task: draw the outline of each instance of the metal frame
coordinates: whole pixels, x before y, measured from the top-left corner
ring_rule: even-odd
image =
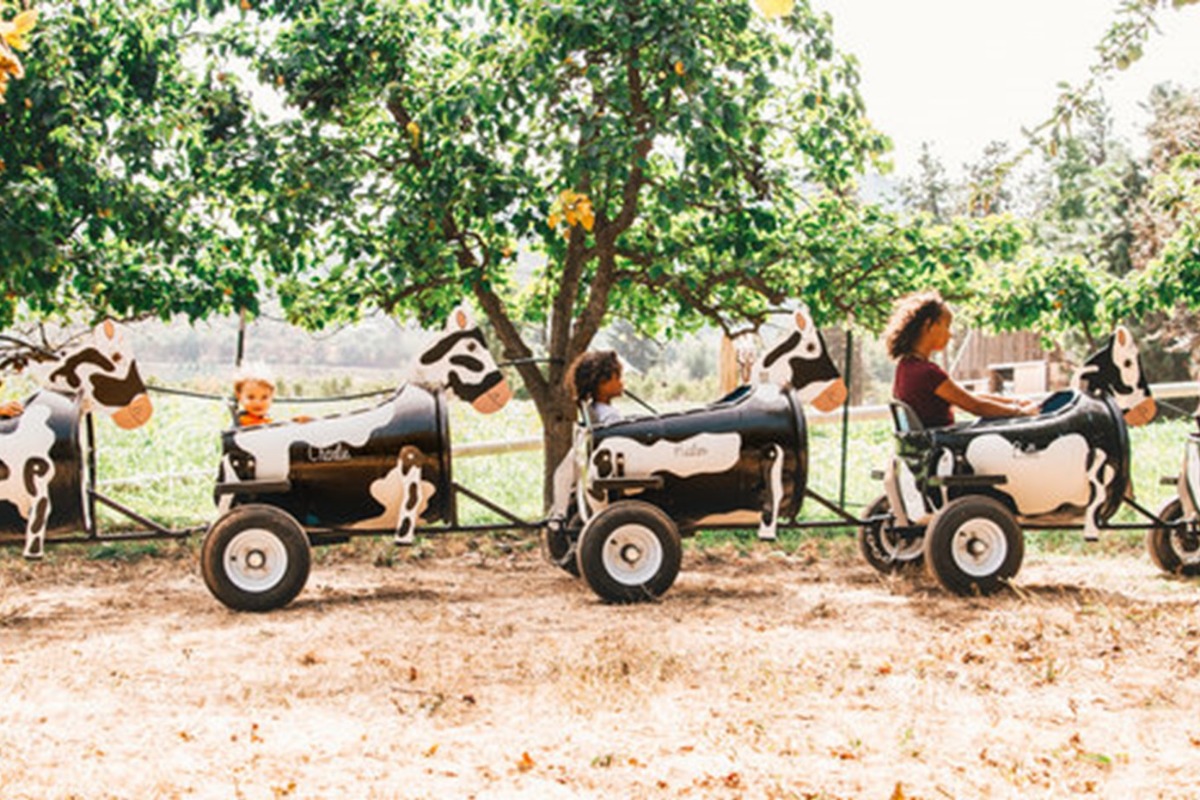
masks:
[[[851,515],[841,506],[806,486],[803,496],[816,502],[839,517],[837,520],[781,521],[777,523],[776,530],[800,530],[847,527],[856,527],[869,524],[885,522],[891,515],[877,515],[861,518]],[[594,487],[610,491],[618,491],[629,488],[661,488],[662,479],[616,478],[618,479],[598,479],[593,482]],[[697,524],[692,530],[732,531],[743,530],[750,531],[754,527],[746,523]],[[614,498],[610,497],[609,503],[614,503],[635,498],[619,495]],[[543,520],[544,525],[549,520]]]
[[[1131,498],[1123,497],[1122,504],[1132,508],[1147,520],[1143,523],[1113,523],[1103,522],[1096,527],[1100,531],[1118,531],[1122,530],[1147,531],[1156,528],[1184,531],[1198,527],[1193,523],[1186,520],[1166,521]],[[1084,523],[1054,523],[1022,522],[1019,516],[1015,518],[1022,531],[1068,530],[1073,531],[1085,529]],[[927,526],[909,526],[890,526],[886,529],[908,540],[924,536]],[[977,479],[975,485],[998,485],[1003,483],[1003,476],[979,476],[961,476],[962,478]],[[865,524],[879,522],[886,524],[888,520],[894,519],[893,515],[889,514],[870,518],[862,522]],[[1161,483],[1175,483],[1176,478],[1163,477]]]
[[[453,480],[450,482],[451,496],[450,519],[444,524],[417,527],[414,532],[423,534],[452,533],[495,532],[517,529],[528,530],[539,530],[547,525],[548,517],[534,521],[524,520],[513,512]],[[314,546],[344,542],[350,539],[394,535],[395,528],[374,528],[370,529],[302,526],[311,539],[315,537]],[[465,525],[458,522],[458,498],[462,494],[508,521],[504,523]],[[291,486],[286,482],[243,482],[218,484],[217,494],[256,494],[262,491],[284,492]]]

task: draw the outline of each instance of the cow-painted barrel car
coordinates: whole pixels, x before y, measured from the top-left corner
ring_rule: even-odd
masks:
[[[1183,463],[1179,475],[1162,479],[1176,487],[1176,495],[1164,501],[1157,513],[1162,522],[1153,526],[1147,533],[1147,548],[1153,562],[1165,572],[1190,577],[1200,575],[1200,430],[1189,432],[1185,443]],[[1200,429],[1200,411],[1192,417]]]
[[[511,515],[453,481],[445,387],[480,412],[491,413],[505,406],[512,393],[488,350],[483,335],[461,308],[451,315],[445,333],[419,355],[415,374],[386,399],[373,407],[302,422],[288,421],[224,431],[216,495],[220,515],[206,534],[201,553],[202,576],[213,595],[235,610],[266,611],[288,604],[305,585],[311,566],[310,547],[347,541],[351,536],[392,534],[398,544],[411,542],[418,527],[443,522],[442,530],[476,530],[538,526]],[[459,526],[455,499],[462,492],[510,519],[504,526]]]
[[[1109,522],[1123,503],[1129,503],[1156,525],[1161,519],[1137,505],[1132,496],[1128,426],[1143,424],[1155,416],[1155,403],[1141,369],[1135,342],[1127,329],[1119,327],[1100,351],[1089,359],[1076,377],[1074,388],[1053,393],[1041,403],[1038,415],[980,420],[926,430],[911,409],[897,400],[891,406],[898,450],[883,474],[885,493],[869,506],[859,531],[859,545],[867,562],[885,574],[923,561],[942,586],[958,594],[993,593],[1019,572],[1024,553],[1023,528],[1081,527],[1087,540],[1095,540],[1101,530],[1146,525],[1119,525]]]
[[[25,558],[42,558],[46,545],[166,537],[186,537],[197,529],[170,531],[96,491],[93,412],[105,413],[122,429],[134,429],[148,422],[154,410],[122,329],[109,320],[59,351],[47,351],[30,345],[21,358],[44,387],[28,399],[21,414],[0,420],[0,544],[22,543]],[[100,503],[148,528],[146,532],[103,534],[97,529],[96,504]]]
[[[557,471],[554,497],[544,547],[550,560],[574,574],[583,576],[595,593],[607,602],[626,603],[658,598],[675,582],[681,563],[681,537],[702,528],[757,526],[761,538],[773,539],[779,527],[806,527],[794,521],[805,496],[817,496],[808,489],[807,429],[801,402],[809,402],[821,410],[831,410],[845,401],[846,387],[828,355],[823,339],[806,311],[796,311],[789,332],[757,360],[752,374],[760,383],[742,387],[713,405],[681,412],[630,418],[594,426],[584,410],[573,450]]]

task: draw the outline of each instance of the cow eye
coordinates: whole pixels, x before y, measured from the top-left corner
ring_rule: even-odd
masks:
[[[1132,361],[1127,359],[1124,363],[1124,367],[1128,368],[1132,366]]]
[[[478,345],[474,342],[470,342],[468,345],[468,349],[470,352],[474,352],[478,349]]]
[[[112,358],[113,363],[119,363],[122,359],[122,357],[120,353],[115,353]]]

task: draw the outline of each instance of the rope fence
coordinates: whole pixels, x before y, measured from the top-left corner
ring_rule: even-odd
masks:
[[[333,403],[371,398],[395,393],[395,388],[391,388],[353,394],[328,397],[287,397],[279,396],[275,397],[275,402],[288,404],[323,403]],[[235,405],[237,400],[234,396],[199,392],[154,385],[147,385],[148,391],[162,394],[187,397],[221,402],[227,405]]]

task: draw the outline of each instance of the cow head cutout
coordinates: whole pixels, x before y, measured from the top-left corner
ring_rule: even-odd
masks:
[[[824,339],[806,310],[802,309],[791,314],[789,328],[781,338],[766,349],[752,367],[754,380],[779,386],[789,385],[797,391],[801,399],[821,411],[831,411],[843,404],[847,395],[846,386],[828,353]]]
[[[419,382],[448,387],[457,397],[484,414],[501,410],[511,397],[511,392],[502,373],[488,350],[485,338],[466,310],[460,306],[452,312],[443,333],[418,356],[416,375]]]
[[[1123,413],[1127,423],[1132,426],[1142,425],[1153,419],[1157,409],[1146,378],[1142,370],[1137,344],[1129,330],[1123,326],[1118,326],[1100,349],[1088,359],[1072,379],[1072,385],[1078,389],[1095,395],[1108,394],[1113,396],[1114,400]]]
[[[153,408],[131,350],[127,345],[122,329],[110,320],[106,320],[86,335],[54,354],[54,358],[32,364],[32,370],[46,388],[60,393],[79,396],[84,412],[100,411],[108,414],[119,427],[126,429],[137,428],[149,421]]]

